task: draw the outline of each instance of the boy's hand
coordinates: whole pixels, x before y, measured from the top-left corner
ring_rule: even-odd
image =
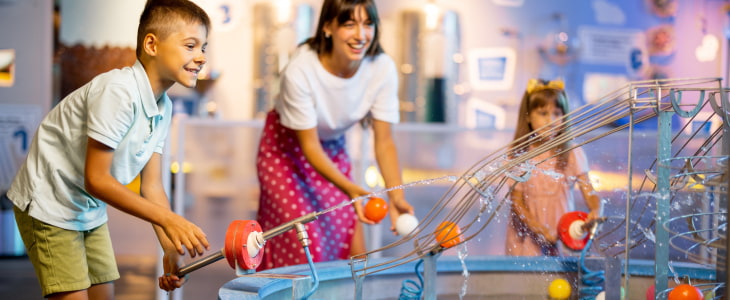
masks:
[[[162,277],[161,275],[158,280],[160,289],[162,289],[168,292],[180,287],[186,282],[187,276],[181,278],[176,275],[179,269],[178,263],[180,257],[174,248],[172,251],[166,249],[163,256],[163,269],[165,273]]]
[[[176,250],[180,255],[184,255],[185,253],[183,246],[187,249],[191,257],[194,257],[199,254],[202,255],[204,251],[209,249],[209,244],[207,240],[206,235],[199,227],[176,214],[171,213],[168,221],[161,225],[167,236],[173,244]]]

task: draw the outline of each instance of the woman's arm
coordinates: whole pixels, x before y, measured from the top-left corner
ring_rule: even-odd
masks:
[[[326,154],[322,148],[316,128],[297,130],[295,132],[305,157],[315,170],[327,180],[331,182],[351,199],[370,194],[369,192],[353,182],[338,169],[332,161]],[[362,207],[362,201],[355,201],[354,207],[360,221],[369,224],[376,224],[371,220],[367,219],[364,215]]]
[[[374,151],[377,163],[384,180],[386,188],[396,187],[402,185],[402,175],[396,146],[393,139],[391,123],[378,120],[373,120],[372,126],[374,134]],[[397,218],[403,213],[413,214],[413,208],[405,199],[403,189],[396,189],[388,192],[390,216],[392,225],[390,230],[394,231]]]

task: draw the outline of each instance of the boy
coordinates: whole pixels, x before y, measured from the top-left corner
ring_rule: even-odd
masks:
[[[178,259],[187,250],[192,258],[209,248],[207,238],[200,228],[172,212],[161,179],[161,151],[170,126],[172,106],[166,92],[175,82],[187,87],[195,87],[198,73],[206,62],[205,50],[211,21],[202,9],[188,0],[148,0],[140,18],[136,50],[137,62],[132,66],[102,74],[69,95],[51,110],[39,126],[25,162],[20,168],[7,195],[13,201],[16,220],[30,259],[33,264],[45,297],[52,299],[113,299],[113,281],[119,277],[107,225],[106,204],[152,223],[164,253],[163,264],[166,274],[176,274]],[[181,286],[185,281],[175,275],[160,277],[159,287],[168,291]],[[123,186],[132,181],[138,174],[141,180],[139,195]]]

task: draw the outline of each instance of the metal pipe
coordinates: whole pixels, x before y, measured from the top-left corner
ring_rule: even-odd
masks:
[[[303,247],[307,247],[311,245],[311,242],[306,231],[306,230],[305,226],[301,223],[294,224],[297,232],[298,241],[299,240]]]
[[[295,227],[296,224],[304,224],[310,222],[318,218],[319,213],[313,212],[306,215],[300,217],[278,226],[274,228],[263,233],[263,239],[268,240],[281,234]]]
[[[304,226],[302,224],[316,220],[319,214],[317,212],[313,212],[290,221],[263,233],[263,237],[264,241],[279,235],[295,227],[297,227],[298,234],[303,245],[308,246],[309,242],[308,236],[304,230]],[[224,251],[223,249],[217,252],[183,267],[175,274],[178,276],[182,276],[225,258]]]
[[[176,275],[179,277],[184,276],[189,273],[225,258],[223,249],[218,252],[210,255],[204,258],[194,262],[179,269]]]

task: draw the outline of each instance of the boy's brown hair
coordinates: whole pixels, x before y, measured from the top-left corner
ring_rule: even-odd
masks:
[[[140,18],[137,35],[137,40],[136,55],[139,59],[143,51],[143,41],[146,35],[150,33],[155,34],[158,38],[163,40],[178,29],[176,27],[178,21],[182,21],[188,24],[202,24],[206,29],[206,33],[210,31],[211,23],[209,17],[204,10],[194,3],[188,0],[148,0],[142,13]]]

